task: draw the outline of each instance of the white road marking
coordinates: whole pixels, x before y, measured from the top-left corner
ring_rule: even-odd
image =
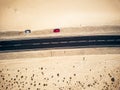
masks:
[[[116,41],[114,40],[106,40],[109,41]]]
[[[51,44],[58,44],[60,42],[51,42]]]
[[[21,46],[23,44],[14,44],[16,45],[12,45],[15,46]]]
[[[48,42],[44,43],[40,43],[43,44],[51,44]]]
[[[61,41],[63,42],[58,42],[61,43],[69,43],[66,41]]]
[[[86,40],[82,40],[80,41],[75,41],[78,42],[88,42]]]
[[[69,43],[73,43],[82,42],[88,42],[86,40],[82,40],[80,41],[69,41]]]
[[[106,40],[97,40],[98,42],[102,42]]]
[[[40,45],[40,43],[34,43],[31,45]]]
[[[79,41],[77,41],[69,41],[69,43],[75,43]]]
[[[96,42],[96,40],[90,40],[87,42]]]
[[[115,40],[118,41],[120,41],[120,39]]]

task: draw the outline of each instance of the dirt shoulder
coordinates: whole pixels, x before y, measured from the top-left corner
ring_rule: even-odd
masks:
[[[39,58],[52,57],[56,57],[67,56],[82,55],[100,55],[111,54],[109,55],[114,54],[120,54],[120,48],[118,47],[112,47],[114,48],[110,47],[112,48],[87,48],[71,49],[57,49],[45,50],[41,50],[27,51],[11,52],[6,52],[2,53],[1,51],[0,56],[0,60],[4,60],[6,59],[10,60],[11,59],[18,59],[25,58],[23,59],[30,58]]]
[[[20,39],[25,39],[36,38],[51,37],[60,37],[75,36],[79,36],[94,35],[120,35],[120,26],[82,26],[84,27],[74,28],[59,28],[62,30],[58,33],[54,33],[53,30],[54,29],[42,30],[31,30],[31,33],[27,34],[23,31],[25,30],[21,31],[0,31],[0,40],[5,40]]]

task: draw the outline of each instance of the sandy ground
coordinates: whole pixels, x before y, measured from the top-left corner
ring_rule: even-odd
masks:
[[[34,51],[6,52],[0,52],[0,90],[120,90],[120,48],[89,48],[84,49],[56,49],[40,51],[38,50]],[[57,0],[33,0],[18,0],[0,0],[0,40],[19,39],[46,37],[69,36],[73,36],[80,35],[78,36],[89,35],[120,35],[120,1],[118,0],[73,0]],[[61,28],[62,31],[59,33],[53,33],[53,28]],[[29,34],[25,34],[23,30],[31,29],[33,33]],[[106,27],[99,28],[99,26],[103,26],[107,25],[111,27]],[[82,27],[84,26],[91,26],[89,27]],[[90,27],[92,26],[98,26],[96,27]]]
[[[71,48],[65,49],[57,49],[43,50],[39,50],[39,49],[32,51],[34,50],[25,51],[21,50],[23,51],[15,52],[17,51],[11,52],[6,51],[8,52],[1,52],[0,55],[0,60],[4,60],[9,59],[7,60],[14,59],[18,59],[25,58],[23,59],[32,58],[38,58],[53,57],[57,57],[55,56],[59,57],[66,56],[83,55],[99,55],[114,54],[120,54],[120,48],[118,47],[114,47],[109,48],[81,48],[71,49],[73,48],[69,49]]]
[[[36,51],[32,51],[26,52],[28,51],[22,52],[4,53],[0,53],[1,60],[0,61],[0,90],[119,90],[120,88],[120,48],[98,48],[94,49],[92,48],[86,49],[88,48],[84,49],[71,49],[65,50],[67,49],[61,50],[56,50]]]
[[[78,28],[79,27],[75,28],[71,27],[72,28],[60,28],[61,32],[60,30],[60,33],[55,33],[54,34],[53,29],[43,30],[35,30],[37,31],[31,30],[33,32],[29,34],[25,34],[24,30],[22,31],[0,31],[0,40],[4,40],[19,39],[24,39],[37,38],[52,37],[62,37],[75,36],[79,36],[94,35],[120,35],[120,28],[119,24],[118,26],[113,26],[107,25],[109,26],[85,26]]]
[[[69,56],[57,57],[37,58],[19,59],[15,59],[0,61],[0,89],[3,90],[119,90],[120,88],[120,55],[118,54],[111,54],[107,55],[79,55]]]
[[[23,0],[0,0],[0,31],[21,31],[26,29],[39,30],[43,30],[55,28],[74,27],[78,27],[86,25],[88,26],[91,25],[120,25],[120,1],[118,0],[73,0],[46,0]]]

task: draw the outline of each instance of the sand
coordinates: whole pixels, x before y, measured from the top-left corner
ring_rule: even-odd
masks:
[[[55,33],[54,34],[53,29],[39,30],[33,31],[35,30],[31,30],[31,33],[27,34],[23,31],[25,30],[21,31],[0,31],[0,40],[6,40],[21,39],[25,39],[38,38],[42,38],[57,37],[63,37],[78,36],[83,36],[98,35],[120,35],[120,28],[119,24],[118,26],[113,26],[107,25],[109,26],[104,25],[102,26],[85,26],[81,27],[77,28],[79,27],[74,28],[76,27],[72,28],[74,27],[64,28],[60,28],[60,32],[59,33]]]
[[[75,27],[85,26],[94,25],[120,25],[120,1],[118,0],[77,0],[71,1],[73,0],[43,0],[23,0],[0,0],[0,31],[22,31],[26,29],[39,30],[43,30],[56,28]]]
[[[50,90],[103,90],[111,90],[109,89],[115,90],[119,90],[120,88],[120,59],[119,54],[110,54],[108,55],[79,55],[69,56],[55,57],[37,58],[19,59],[15,59],[0,61],[0,89],[3,90]]]

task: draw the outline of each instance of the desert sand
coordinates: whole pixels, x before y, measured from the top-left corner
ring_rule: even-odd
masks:
[[[97,25],[120,25],[120,1],[118,0],[73,0],[46,0],[22,0],[0,0],[0,31],[22,31],[26,29],[37,30],[43,30],[56,28],[73,27],[80,27],[82,24],[82,26]]]
[[[79,55],[69,56],[55,57],[37,58],[19,59],[15,59],[0,61],[0,89],[3,90],[119,90],[120,88],[120,59],[119,54],[114,54],[110,55]]]
[[[120,47],[115,47],[113,48],[92,48],[70,49],[60,49],[42,50],[11,52],[0,52],[0,90],[120,90]],[[77,35],[81,36],[86,35],[120,35],[120,0],[61,0],[20,0],[0,0],[0,40],[23,39],[37,38],[48,37],[77,36]],[[60,28],[63,32],[55,34],[51,31],[55,28]],[[33,33],[29,34],[25,34],[23,30],[31,29]],[[106,27],[97,29],[100,26],[114,26],[110,28]],[[85,26],[91,26],[89,27],[83,27]]]
[[[120,52],[119,48],[99,48],[95,49],[91,48],[87,49],[88,48],[84,49],[76,49],[70,50],[72,49],[64,50],[59,50],[35,51],[31,51],[7,53],[0,53],[1,57],[0,64],[0,89],[3,90],[112,90],[119,90],[120,88]]]
[[[77,28],[79,27],[74,28],[76,27],[72,28],[74,27],[64,28],[60,28],[60,32],[59,33],[55,33],[54,34],[53,29],[39,30],[33,31],[35,30],[31,30],[31,33],[27,34],[26,34],[24,30],[22,31],[0,31],[0,40],[7,40],[20,39],[24,39],[39,38],[45,38],[60,37],[65,37],[84,36],[99,35],[120,35],[120,25],[113,25],[115,26],[107,25],[109,26],[104,25],[102,26],[84,26]]]

